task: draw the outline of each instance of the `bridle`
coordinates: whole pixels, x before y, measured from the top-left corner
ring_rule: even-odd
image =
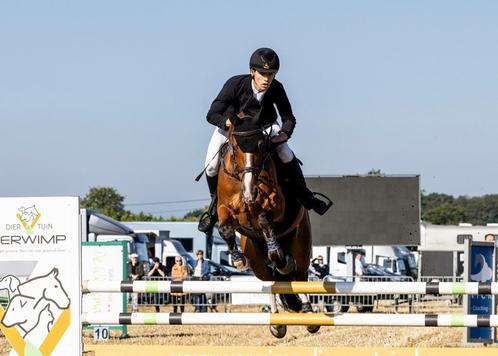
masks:
[[[230,141],[227,143],[233,166],[233,171],[229,171],[226,166],[224,160],[221,160],[222,166],[225,173],[235,179],[241,182],[245,173],[253,173],[255,176],[257,181],[259,182],[261,173],[265,168],[268,161],[271,157],[273,153],[271,142],[271,134],[265,134],[265,129],[266,128],[262,127],[257,129],[246,131],[232,131],[232,136],[249,137],[254,136],[259,134],[263,134],[264,138],[263,158],[262,162],[259,167],[240,167],[236,160],[234,147]]]

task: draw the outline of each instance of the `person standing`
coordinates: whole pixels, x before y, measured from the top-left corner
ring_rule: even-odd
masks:
[[[165,268],[161,263],[159,258],[157,257],[152,258],[152,267],[148,273],[147,276],[150,277],[164,277],[166,276],[165,272]]]
[[[138,260],[138,254],[134,253],[133,252],[130,256],[130,261],[128,262],[127,269],[127,274],[129,279],[134,280],[141,280],[144,275],[144,270],[143,266]]]
[[[185,281],[188,277],[188,269],[183,263],[181,256],[177,255],[175,258],[175,263],[171,271],[171,281]],[[181,312],[183,313],[185,309],[185,293],[171,293],[173,308],[173,313],[177,313],[179,307]]]
[[[194,271],[194,276],[193,274],[195,280],[208,280],[210,272],[209,263],[203,258],[204,254],[203,250],[198,250],[196,254],[197,258],[197,262]],[[195,312],[207,312],[207,305],[206,296],[204,293],[194,294],[194,300]]]
[[[315,263],[313,263],[312,268],[313,266],[312,271],[314,275],[315,275],[322,280],[325,276],[329,274],[329,268],[327,264],[324,264],[324,260],[322,255],[318,255]]]
[[[153,280],[162,279],[166,276],[165,271],[165,267],[161,263],[159,257],[152,257],[152,266],[146,276]],[[156,312],[160,312],[160,306],[164,301],[164,294],[155,293],[147,296],[150,298],[150,303],[155,305]]]
[[[130,260],[127,265],[127,275],[129,279],[133,280],[141,280],[144,275],[144,269],[142,264],[138,260],[138,254],[132,253],[130,256]],[[139,293],[130,293],[132,308],[132,312],[138,312],[138,305]]]
[[[354,266],[355,271],[354,272],[356,278],[357,276],[360,280],[363,275],[364,275],[362,258],[363,256],[363,254],[359,252],[358,251],[355,255]]]

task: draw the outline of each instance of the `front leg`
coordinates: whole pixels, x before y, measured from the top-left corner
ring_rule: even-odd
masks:
[[[236,237],[234,228],[235,222],[231,216],[230,211],[226,207],[222,206],[218,208],[219,222],[219,227],[218,231],[226,243],[232,260],[232,264],[239,270],[246,270],[248,266],[247,262],[244,256],[239,250],[236,243]]]

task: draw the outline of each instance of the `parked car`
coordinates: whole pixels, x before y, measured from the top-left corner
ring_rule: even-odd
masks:
[[[233,267],[220,264],[210,260],[205,260],[209,263],[210,271],[211,276],[218,277],[222,277],[229,278],[236,275],[239,276],[253,276],[253,273],[250,271],[240,271]],[[190,258],[192,259],[187,259],[187,263],[192,271],[194,271],[196,266],[197,260]]]
[[[372,312],[374,308],[374,304],[377,297],[376,295],[325,295],[323,298],[325,310],[329,312],[336,312],[340,310],[342,312],[347,312],[351,305],[355,306],[358,312],[362,313],[367,312]],[[363,277],[361,277],[363,281],[406,281],[407,276],[401,276],[390,271],[380,265],[374,264],[365,264],[363,267]],[[345,277],[340,276],[336,276],[329,274],[322,280],[330,282],[346,282],[351,280]],[[315,303],[320,299],[314,296],[312,298],[312,302]],[[317,279],[310,276],[310,280]]]

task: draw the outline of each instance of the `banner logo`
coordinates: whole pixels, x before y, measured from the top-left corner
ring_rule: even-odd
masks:
[[[28,234],[33,234],[33,229],[41,215],[36,208],[35,205],[33,205],[29,207],[21,207],[17,210],[19,211],[16,215],[19,220]]]
[[[58,268],[53,268],[49,273],[31,279],[23,283],[15,276],[7,275],[0,280],[0,290],[7,290],[9,302],[6,309],[0,308],[0,329],[14,349],[18,355],[50,355],[70,324],[70,300],[58,277]]]

